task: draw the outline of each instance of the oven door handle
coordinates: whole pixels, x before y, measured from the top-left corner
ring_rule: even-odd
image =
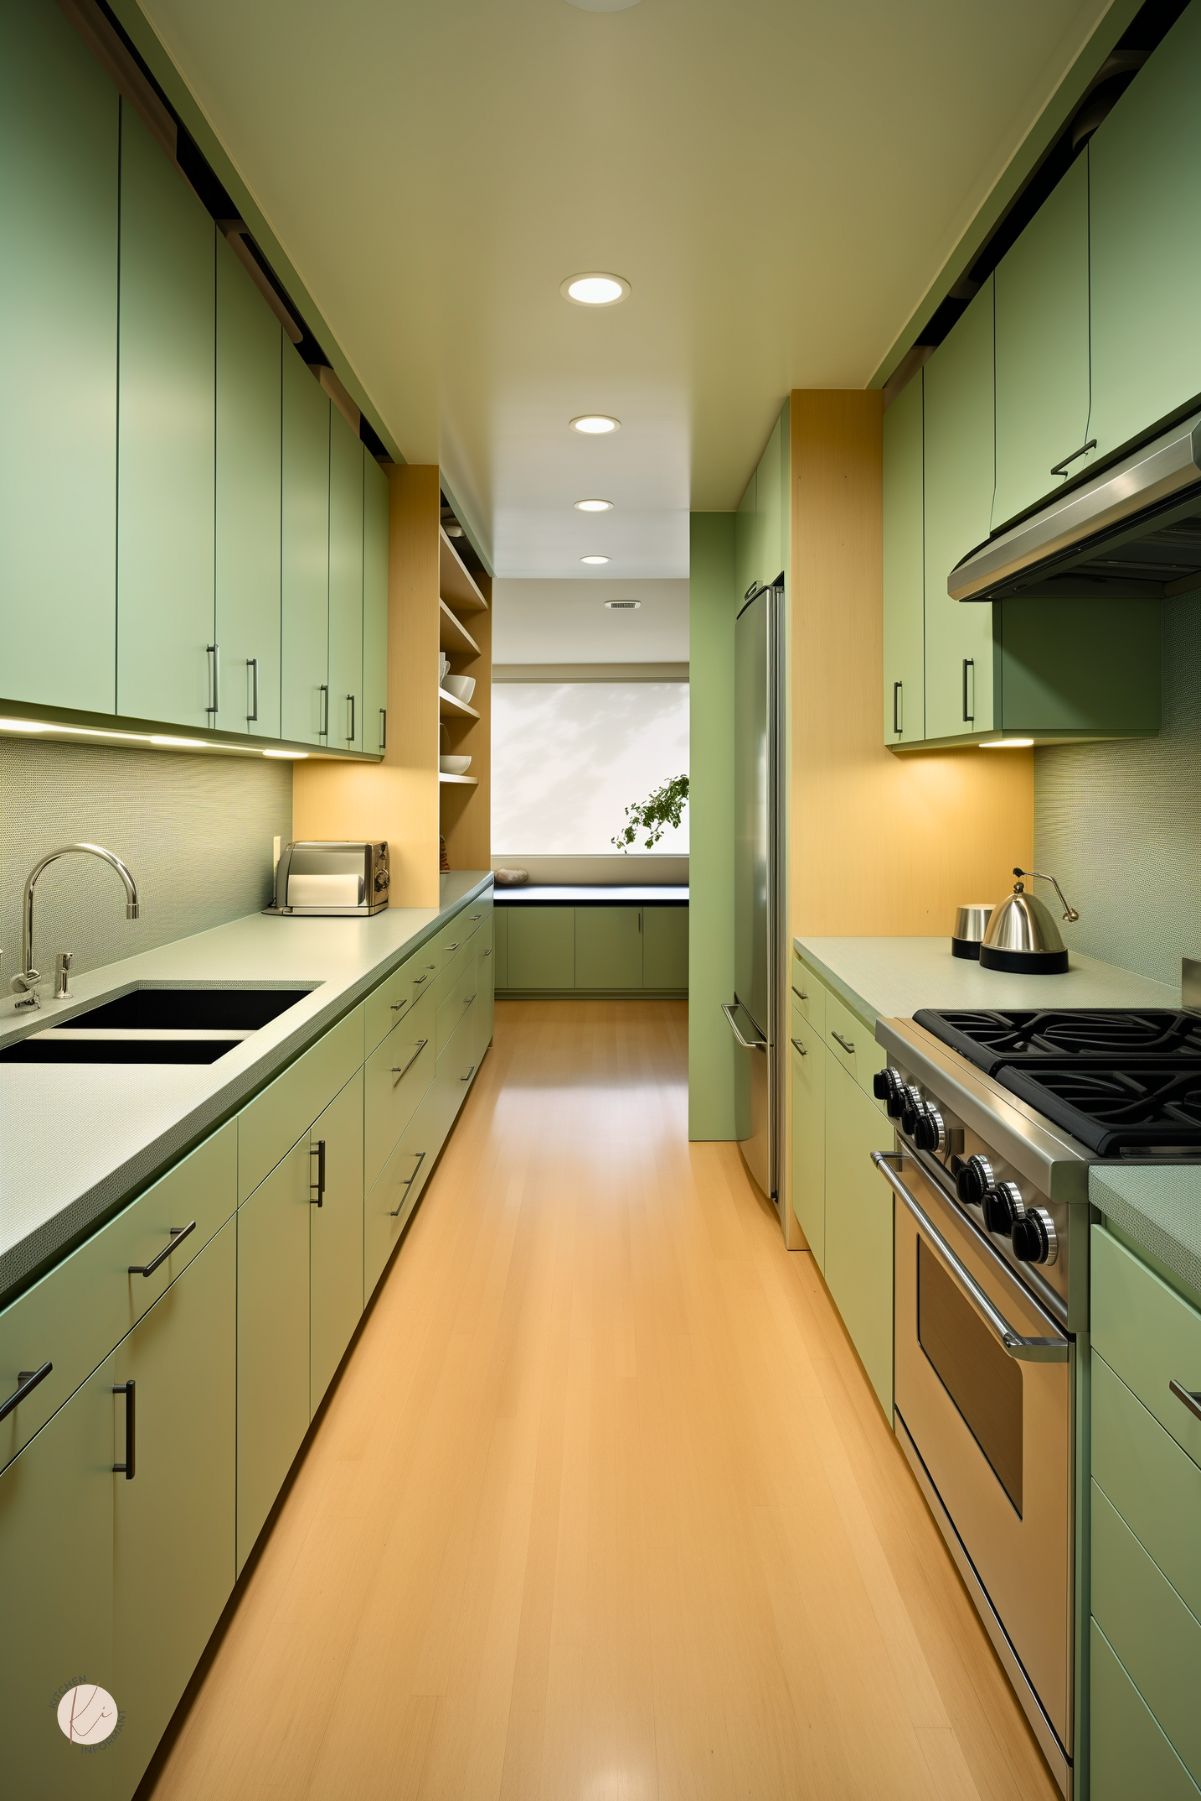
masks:
[[[896,1173],[894,1164],[904,1166],[904,1153],[874,1151],[870,1159],[912,1216],[921,1234],[967,1297],[1006,1353],[1015,1360],[1029,1362],[1060,1362],[1069,1359],[1070,1343],[1067,1339],[1024,1336],[1017,1332],[1004,1317]]]

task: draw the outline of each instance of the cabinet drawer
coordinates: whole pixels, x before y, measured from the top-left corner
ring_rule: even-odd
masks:
[[[1201,1792],[1192,1781],[1094,1620],[1091,1624],[1091,1693],[1090,1716],[1091,1764],[1091,1801],[1129,1801],[1136,1796],[1156,1797],[1156,1801],[1198,1801]]]
[[[364,1031],[363,1010],[361,1006],[336,1025],[246,1106],[238,1118],[238,1200],[244,1201],[303,1134],[363,1062]]]
[[[427,946],[403,961],[363,1002],[364,1032],[364,1055],[369,1056],[431,986],[438,965],[429,955]]]
[[[1091,1366],[1092,1476],[1194,1614],[1201,1620],[1201,1471],[1101,1357],[1094,1353]]]
[[[1195,1462],[1201,1465],[1201,1422],[1170,1390],[1172,1380],[1192,1392],[1201,1392],[1201,1313],[1130,1253],[1102,1226],[1093,1226],[1091,1237],[1091,1306],[1093,1346]]]
[[[468,951],[464,965],[456,967],[454,984],[438,1002],[434,1034],[436,1055],[440,1057],[473,1007],[478,1004],[479,977],[479,960]]]
[[[1094,1481],[1092,1485],[1092,1607],[1096,1622],[1194,1781],[1201,1772],[1201,1713],[1197,1706],[1201,1660],[1201,1627]]]
[[[791,965],[790,983],[791,987],[790,1001],[801,1013],[815,1032],[824,1036],[826,1021],[825,1008],[826,990],[820,981],[794,953]]]
[[[202,1144],[0,1314],[0,1402],[17,1390],[20,1372],[36,1372],[47,1362],[53,1367],[0,1424],[0,1468],[12,1458],[145,1313],[236,1208],[236,1136],[232,1121]],[[146,1277],[139,1273],[170,1247],[174,1233],[194,1222],[194,1226]]]
[[[790,1052],[791,1100],[791,1153],[790,1186],[792,1208],[818,1266],[825,1268],[825,1094],[828,1057],[821,1039],[802,1018],[794,1004]]]
[[[867,1096],[872,1097],[872,1077],[879,1065],[880,1059],[872,1029],[829,990],[824,998],[825,1020],[824,1040],[830,1050]]]
[[[370,1185],[366,1198],[364,1220],[364,1291],[369,1297],[399,1240],[436,1161],[445,1133],[439,1126],[442,1110],[437,1104],[431,1086],[408,1123],[375,1181]]]
[[[379,1175],[400,1135],[408,1123],[432,1080],[436,1053],[433,1045],[436,992],[430,992],[386,1038],[367,1060],[365,1075],[364,1132],[364,1174],[368,1185]]]

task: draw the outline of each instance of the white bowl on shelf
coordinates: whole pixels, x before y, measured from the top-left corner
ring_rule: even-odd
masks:
[[[439,685],[444,685],[446,677],[450,668],[450,658],[447,652],[442,651],[439,657]]]
[[[473,758],[469,755],[441,755],[440,760],[440,771],[445,774],[462,776],[467,774]]]
[[[443,689],[464,704],[470,704],[476,684],[476,677],[445,673],[443,679]]]

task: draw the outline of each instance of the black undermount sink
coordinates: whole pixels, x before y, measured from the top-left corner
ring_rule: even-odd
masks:
[[[241,1038],[196,1037],[156,1038],[77,1038],[48,1031],[34,1034],[0,1049],[0,1061],[48,1064],[77,1063],[101,1064],[210,1064],[245,1041]]]
[[[256,1030],[269,1023],[302,999],[310,990],[225,987],[202,987],[182,988],[143,986],[61,1021],[62,1027],[71,1031],[117,1029],[227,1030],[235,1033]]]

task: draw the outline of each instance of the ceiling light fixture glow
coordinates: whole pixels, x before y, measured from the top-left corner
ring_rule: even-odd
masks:
[[[576,304],[591,307],[603,307],[613,305],[625,299],[630,291],[630,284],[623,278],[616,275],[596,272],[578,274],[568,278],[560,286],[560,293],[568,300]]]
[[[604,435],[614,432],[620,428],[620,421],[611,416],[595,414],[576,416],[570,422],[571,428],[585,435]]]
[[[600,513],[613,509],[614,503],[608,499],[592,498],[590,499],[581,499],[574,503],[575,510],[587,513]]]
[[[1033,747],[1035,741],[1033,737],[1010,737],[980,742],[979,749],[991,749],[1005,748],[1012,749]]]
[[[594,554],[582,556],[580,560],[582,564],[593,566],[600,566],[608,564],[610,559],[607,555]]]

